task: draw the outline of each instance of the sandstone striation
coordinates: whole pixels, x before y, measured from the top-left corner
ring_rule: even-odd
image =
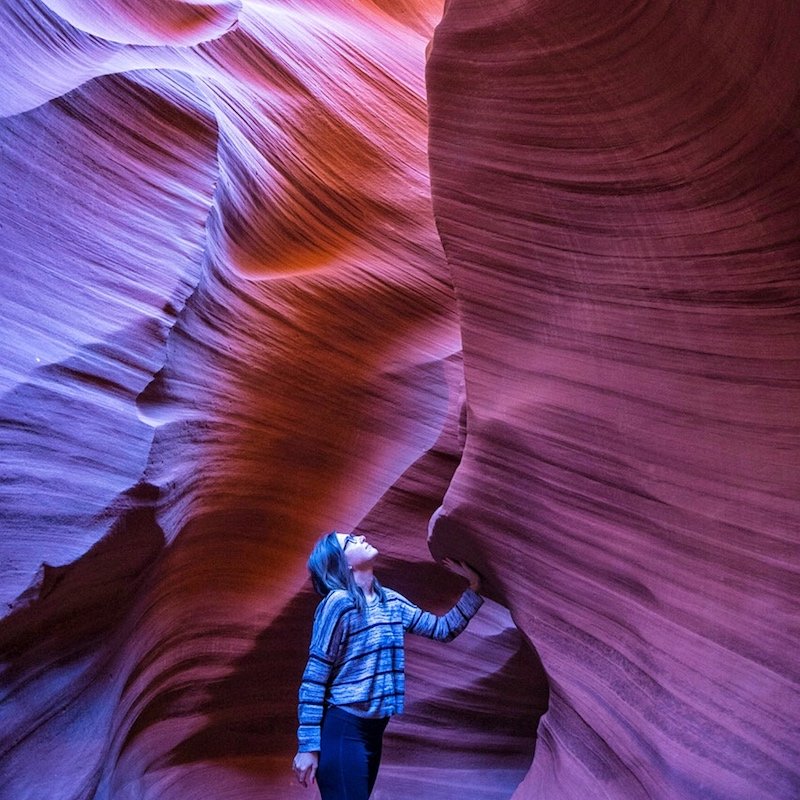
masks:
[[[770,3],[767,7],[698,5],[533,2],[480,4],[452,0],[435,35],[428,70],[431,175],[435,214],[459,300],[467,401],[466,443],[433,531],[435,550],[463,552],[490,572],[499,597],[540,655],[552,690],[531,769],[514,798],[650,798],[789,799],[798,795],[798,662],[793,645],[798,617],[798,426],[800,364],[797,331],[800,148],[796,134],[799,17],[788,3]]]
[[[797,14],[788,2],[720,9],[713,4],[487,3],[415,0],[182,1],[8,0],[0,10],[0,307],[5,331],[0,340],[0,796],[24,800],[182,800],[199,796],[267,800],[315,796],[293,782],[295,700],[315,606],[304,562],[318,534],[335,527],[365,531],[381,551],[380,578],[429,609],[446,609],[463,586],[434,562],[445,556],[470,560],[484,575],[489,600],[463,636],[447,646],[409,639],[407,713],[390,724],[375,800],[792,799],[798,794],[797,537],[798,261]]]

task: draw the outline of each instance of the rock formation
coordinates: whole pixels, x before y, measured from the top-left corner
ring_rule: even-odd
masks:
[[[798,14],[788,3],[769,3],[767,7],[699,5],[529,2],[492,4],[491,9],[453,0],[437,30],[428,67],[433,205],[458,296],[468,402],[465,449],[433,533],[441,550],[461,549],[454,536],[469,530],[469,554],[487,565],[499,597],[539,653],[550,683],[550,705],[540,725],[534,764],[514,798],[626,798],[790,798],[798,795],[798,662],[792,643],[797,633],[798,581],[800,346],[797,334],[800,150],[797,134]]]
[[[20,799],[183,800],[197,796],[265,800],[313,796],[292,781],[296,696],[315,604],[304,564],[318,534],[334,527],[365,531],[381,551],[381,578],[430,609],[444,610],[462,588],[433,558],[467,558],[485,575],[489,601],[464,635],[448,646],[409,640],[408,712],[391,724],[375,800],[653,798],[792,799],[798,794],[797,542],[798,260],[797,13],[788,2],[721,10],[714,5],[465,2],[358,0],[251,2],[9,0],[0,8],[1,408],[0,555],[0,796]]]

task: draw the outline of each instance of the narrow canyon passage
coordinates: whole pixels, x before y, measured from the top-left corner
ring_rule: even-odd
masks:
[[[129,3],[82,0],[9,0],[0,11],[0,300],[5,333],[0,339],[0,594],[0,795],[27,800],[314,799],[292,776],[298,691],[316,603],[305,568],[309,549],[323,530],[358,530],[379,547],[379,578],[430,611],[447,611],[464,585],[435,561],[464,558],[483,574],[487,602],[462,636],[447,645],[407,637],[407,712],[390,722],[374,800],[752,800],[793,800],[800,793],[797,660],[800,356],[798,321],[798,12],[790,3],[746,4],[597,3],[339,0]]]

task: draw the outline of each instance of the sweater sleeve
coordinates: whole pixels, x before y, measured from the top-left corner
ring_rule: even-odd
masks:
[[[326,696],[333,672],[343,648],[347,632],[348,612],[352,610],[352,603],[344,592],[333,592],[322,600],[315,613],[308,659],[303,675],[299,692],[298,718],[299,722],[298,734],[299,752],[319,751],[321,726]]]
[[[466,589],[453,608],[441,617],[429,612],[424,611],[400,595],[397,596],[401,604],[404,629],[411,633],[444,642],[451,641],[465,629],[469,621],[477,612],[484,602],[482,597],[471,589]]]

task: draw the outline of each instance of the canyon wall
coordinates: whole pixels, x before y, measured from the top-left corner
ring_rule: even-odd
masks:
[[[798,257],[797,14],[788,3],[723,12],[707,2],[680,12],[668,4],[426,2],[240,2],[9,0],[0,10],[0,253],[2,476],[0,483],[0,796],[23,800],[184,800],[195,796],[263,800],[317,796],[294,782],[295,702],[315,605],[304,562],[317,536],[333,527],[363,531],[381,551],[379,577],[430,610],[449,608],[463,584],[435,563],[444,556],[468,559],[484,574],[488,602],[463,635],[447,646],[409,638],[407,713],[390,724],[375,800],[654,798],[795,798],[798,773],[797,558]]]
[[[800,346],[798,335],[798,259],[800,255],[797,10],[789,2],[719,7],[715,4],[500,2],[489,6],[452,0],[435,35],[428,71],[431,175],[435,214],[456,289],[463,344],[467,402],[466,445],[433,533],[447,551],[463,529],[480,545],[497,592],[540,655],[550,683],[550,708],[541,722],[533,766],[514,798],[704,798],[794,798],[798,793],[798,581]]]

